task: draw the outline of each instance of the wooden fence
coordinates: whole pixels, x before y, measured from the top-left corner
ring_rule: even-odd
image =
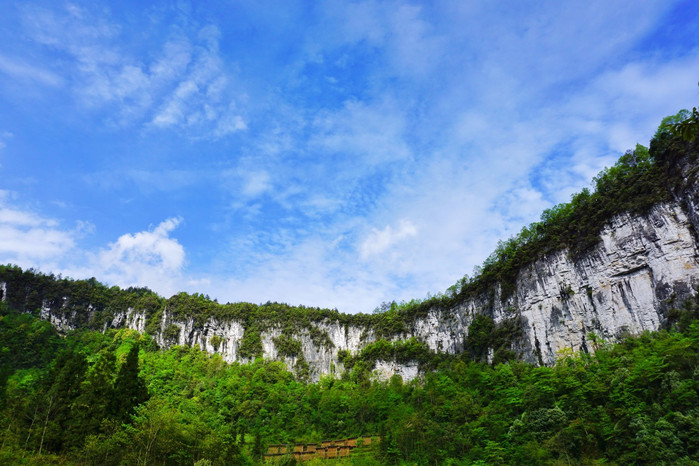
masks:
[[[310,460],[316,458],[327,459],[347,457],[357,448],[368,446],[380,440],[377,436],[370,437],[356,437],[338,440],[329,440],[323,441],[317,444],[309,444],[299,443],[287,445],[288,444],[279,444],[269,445],[264,456],[265,461],[271,461],[286,455],[293,455],[297,462]]]

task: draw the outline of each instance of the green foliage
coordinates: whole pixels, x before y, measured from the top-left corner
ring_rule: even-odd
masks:
[[[674,115],[670,115],[663,118],[654,135],[653,139],[659,139],[666,135],[672,135],[676,133],[677,124],[678,125],[687,120],[690,116],[690,112],[686,109],[681,109],[678,113]]]
[[[135,344],[130,348],[125,361],[120,368],[114,384],[114,395],[111,412],[115,418],[124,422],[128,420],[133,413],[135,408],[148,399],[148,393],[145,382],[139,373],[139,346]]]
[[[384,338],[403,333],[406,331],[405,321],[394,305],[391,310],[381,313],[375,315],[371,327],[377,338]]]
[[[116,360],[114,352],[110,349],[105,349],[98,354],[97,358],[87,373],[81,388],[81,392],[75,401],[73,419],[69,435],[76,439],[75,444],[81,445],[89,433],[102,433],[102,424],[105,419],[117,419],[121,417],[118,408],[122,395],[114,390],[114,379]]]
[[[45,368],[55,356],[59,349],[65,346],[56,331],[48,322],[41,321],[26,314],[21,314],[9,310],[4,303],[0,303],[0,408],[2,408],[7,380],[15,370],[34,368]]]
[[[163,340],[171,345],[176,344],[179,340],[181,330],[180,326],[173,323],[169,323],[165,328],[162,333]]]
[[[471,353],[474,358],[481,360],[486,356],[488,348],[492,345],[493,335],[495,328],[495,322],[491,317],[483,315],[477,315],[469,326],[466,342],[466,347]]]
[[[181,292],[168,299],[165,305],[174,320],[182,321],[188,318],[193,318],[195,327],[200,329],[210,317],[215,315],[219,307],[217,303],[211,301],[209,297],[198,293],[191,295]]]
[[[263,347],[260,333],[254,331],[254,329],[246,329],[240,343],[238,350],[240,357],[243,358],[253,359],[257,357],[261,357],[263,353]]]
[[[298,356],[301,352],[301,343],[297,340],[287,335],[283,334],[279,336],[272,339],[277,350],[280,354],[284,356],[291,357]]]
[[[683,303],[681,307],[670,309],[665,324],[665,328],[678,330],[684,333],[688,332],[692,324],[699,319],[699,300],[695,299],[693,300],[688,300]]]
[[[337,355],[337,356],[339,362],[344,364],[350,359],[351,355],[349,351],[347,350],[338,350]]]
[[[491,317],[483,315],[477,315],[469,326],[467,337],[465,343],[466,349],[469,355],[476,361],[485,361],[489,349],[493,350],[493,362],[494,364],[515,360],[517,356],[512,350],[513,344],[522,338],[522,324],[517,317],[506,319],[496,324]]]
[[[39,407],[44,424],[41,433],[37,432],[30,439],[36,448],[38,442],[38,452],[47,451],[56,452],[76,446],[80,437],[76,437],[75,432],[80,432],[72,424],[74,417],[73,409],[81,391],[81,384],[87,368],[87,362],[85,356],[81,352],[73,350],[64,350],[57,357],[53,366],[49,371],[33,401],[36,407]]]
[[[670,131],[675,134],[681,136],[683,140],[688,141],[696,139],[699,135],[699,112],[695,106],[691,113],[681,121],[675,122],[670,125]]]
[[[347,354],[343,354],[342,362],[348,367],[352,367],[360,361],[371,363],[372,367],[375,362],[380,360],[387,361],[395,361],[401,363],[417,362],[423,364],[430,362],[435,355],[429,348],[427,344],[414,338],[392,342],[384,339],[378,340],[363,347],[357,355],[351,356]]]
[[[300,354],[297,359],[294,365],[294,371],[298,380],[306,382],[310,381],[310,367],[303,354]]]
[[[213,335],[210,339],[210,343],[213,347],[215,351],[218,351],[220,346],[223,341],[223,338],[218,335]]]
[[[321,330],[314,326],[308,327],[308,329],[311,340],[313,344],[319,347],[330,349],[334,348],[334,344],[326,331]]]
[[[281,364],[258,359],[248,364],[225,364],[219,355],[211,355],[194,348],[174,347],[166,351],[138,351],[137,334],[126,332],[75,332],[58,341],[67,348],[32,360],[38,365],[29,368],[27,360],[12,359],[5,403],[0,414],[1,460],[11,463],[22,456],[37,463],[59,461],[86,464],[255,464],[255,452],[271,443],[309,442],[379,433],[383,439],[378,451],[370,451],[366,463],[445,464],[691,464],[699,460],[699,325],[699,297],[671,311],[667,330],[626,339],[614,346],[589,336],[596,354],[572,354],[554,367],[536,367],[516,361],[490,365],[454,357],[437,359],[435,371],[427,371],[423,378],[406,383],[397,375],[389,381],[373,380],[366,371],[371,362],[383,358],[424,361],[435,357],[420,341],[376,341],[357,357],[343,352],[343,361],[354,361],[352,376],[339,379],[327,377],[316,383],[305,382],[303,357],[297,358],[296,377]],[[140,377],[152,397],[133,406],[130,416],[120,417],[108,403]],[[469,334],[475,346],[487,347],[496,339],[506,339],[517,325],[498,326],[486,318],[475,319]],[[0,322],[0,329],[12,335],[35,328],[36,318],[17,316]]]

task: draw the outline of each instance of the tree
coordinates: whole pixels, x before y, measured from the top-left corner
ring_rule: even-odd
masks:
[[[139,374],[139,365],[138,358],[139,348],[138,344],[134,344],[130,349],[125,361],[121,366],[114,385],[114,393],[111,411],[112,415],[123,422],[128,422],[131,416],[134,412],[134,408],[148,399],[148,392],[144,380]]]
[[[661,122],[657,129],[655,135],[654,133],[653,139],[659,139],[663,133],[673,133],[675,125],[679,124],[686,120],[690,117],[690,112],[686,109],[682,109],[676,114],[667,116],[661,120]]]
[[[39,453],[43,451],[59,451],[66,446],[75,446],[78,442],[74,438],[66,434],[71,428],[74,416],[75,408],[74,404],[80,393],[80,389],[87,366],[86,358],[80,351],[66,350],[57,357],[56,363],[46,380],[45,390],[40,391],[35,402],[40,404],[44,411],[39,425],[40,430],[38,447]]]
[[[99,354],[98,358],[89,372],[82,386],[81,392],[75,403],[75,414],[71,427],[71,437],[78,438],[81,445],[86,436],[100,433],[102,422],[109,417],[110,404],[115,398],[113,383],[115,364],[115,354],[108,350]]]
[[[479,313],[474,319],[469,326],[466,341],[466,347],[474,359],[479,360],[485,358],[488,349],[492,343],[492,336],[495,329],[495,321],[490,317]]]
[[[672,132],[679,135],[686,141],[695,140],[699,135],[699,113],[696,107],[694,107],[691,113],[683,120],[669,125]]]

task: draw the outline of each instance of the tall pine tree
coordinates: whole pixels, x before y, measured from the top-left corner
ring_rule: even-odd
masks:
[[[101,427],[104,420],[110,418],[110,404],[114,398],[114,389],[113,385],[115,366],[115,356],[113,351],[105,350],[100,353],[94,365],[87,375],[86,379],[81,388],[81,392],[74,405],[73,418],[69,427],[68,435],[76,441],[75,446],[81,446],[86,436],[102,433]]]
[[[47,451],[57,452],[63,449],[65,445],[72,446],[75,442],[65,433],[72,421],[75,401],[78,397],[87,367],[87,362],[83,353],[73,350],[66,350],[58,355],[55,365],[44,382],[44,389],[38,392],[36,401],[42,407],[38,410],[43,412],[38,420],[35,432],[34,443],[38,440],[38,452]]]
[[[134,344],[129,351],[125,361],[120,368],[114,386],[114,394],[112,399],[111,414],[117,419],[124,423],[128,423],[132,414],[134,413],[134,408],[148,399],[148,394],[145,382],[139,374],[139,362],[138,358],[139,348],[138,344]]]

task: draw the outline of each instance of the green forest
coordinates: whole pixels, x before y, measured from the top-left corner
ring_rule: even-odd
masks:
[[[562,354],[555,367],[539,367],[516,361],[491,365],[475,361],[466,353],[441,359],[425,376],[406,383],[397,375],[386,381],[376,380],[360,361],[339,378],[325,377],[315,384],[300,380],[281,363],[257,359],[253,364],[226,364],[219,356],[182,346],[159,351],[149,336],[129,330],[75,331],[62,338],[48,322],[3,307],[0,322],[1,431],[0,464],[259,464],[266,445],[376,435],[383,439],[365,456],[341,460],[347,464],[696,464],[699,456],[699,299],[671,312],[666,329],[626,339],[614,345],[592,338],[595,354]]]
[[[687,181],[682,164],[696,162],[696,110],[666,118],[648,148],[639,145],[595,178],[593,188],[574,195],[570,202],[545,211],[540,220],[500,245],[473,278],[465,277],[444,293],[424,300],[388,304],[373,314],[347,315],[331,310],[281,304],[218,303],[205,296],[181,293],[166,300],[145,288],[118,289],[93,280],[70,280],[9,265],[0,268],[0,278],[23,286],[6,288],[0,310],[0,464],[129,464],[197,465],[260,464],[268,444],[318,443],[324,440],[366,436],[382,438],[361,455],[331,462],[335,464],[450,464],[454,465],[543,464],[698,464],[699,448],[699,297],[672,305],[662,329],[612,343],[588,333],[592,353],[562,353],[552,368],[519,362],[506,343],[518,333],[516,323],[495,323],[486,310],[471,325],[464,353],[453,355],[434,353],[420,340],[390,340],[433,305],[447,306],[472,294],[487,293],[494,282],[512,286],[518,269],[532,259],[564,248],[579,255],[596,244],[599,231],[610,218],[622,212],[645,212],[657,203],[671,198]],[[304,369],[262,359],[259,332],[273,325],[286,329],[274,342],[286,355],[300,353],[293,332],[325,317],[373,328],[378,339],[357,354],[341,354],[346,370],[311,383]],[[159,348],[152,337],[165,307],[177,317],[194,317],[197,326],[212,317],[244,321],[246,336],[240,351],[254,362],[228,364],[218,355],[187,347]],[[58,303],[69,295],[79,329],[62,334],[38,316],[42,303]],[[407,382],[396,376],[384,381],[372,374],[374,360],[387,359],[419,361],[424,375]],[[105,327],[114,315],[131,307],[147,312],[146,333]],[[483,361],[486,348],[499,349],[491,365]],[[332,344],[321,331],[310,335],[319,344]],[[275,464],[293,464],[293,457],[282,457]]]

